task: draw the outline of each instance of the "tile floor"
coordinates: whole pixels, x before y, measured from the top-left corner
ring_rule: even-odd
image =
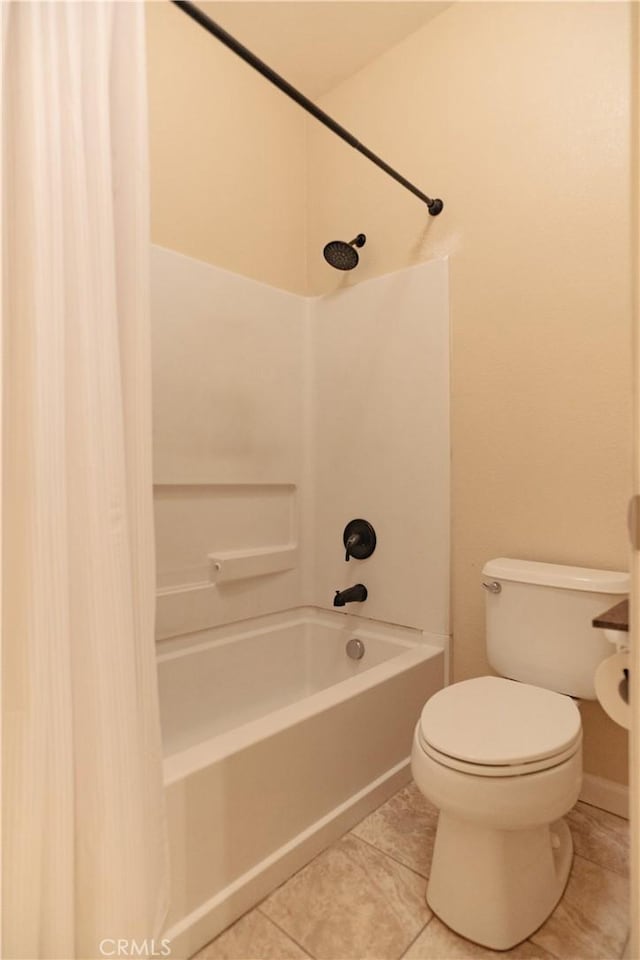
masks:
[[[406,786],[198,953],[193,960],[296,960],[303,957],[318,960],[477,960],[502,957],[535,960],[614,960],[622,955],[628,932],[628,821],[579,802],[567,817],[574,839],[575,858],[567,889],[555,912],[526,942],[506,952],[493,952],[457,936],[434,916],[425,902],[425,879],[428,875],[438,814],[412,783]]]

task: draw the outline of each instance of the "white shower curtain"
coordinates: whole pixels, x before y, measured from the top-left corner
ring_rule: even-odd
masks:
[[[148,291],[149,242],[143,3],[20,2],[3,5],[3,492],[3,951],[4,958],[92,958],[115,953],[113,941],[158,938],[166,908],[168,883],[153,633],[154,604]]]

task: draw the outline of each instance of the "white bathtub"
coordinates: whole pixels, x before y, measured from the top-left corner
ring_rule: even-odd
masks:
[[[163,642],[160,646],[159,674],[172,880],[171,908],[165,935],[172,940],[173,956],[189,956],[408,780],[411,739],[416,719],[425,700],[445,683],[446,638],[427,637],[415,630],[363,620],[352,615],[301,609]],[[346,657],[345,644],[353,635],[364,641],[365,655],[359,662]]]

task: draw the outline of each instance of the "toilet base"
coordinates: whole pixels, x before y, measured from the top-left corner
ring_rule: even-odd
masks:
[[[522,830],[501,830],[488,827],[440,812],[426,899],[433,912],[449,927],[467,939],[495,950],[506,950],[527,938],[544,922],[561,898],[568,879],[573,855],[571,834],[564,819],[548,825]]]

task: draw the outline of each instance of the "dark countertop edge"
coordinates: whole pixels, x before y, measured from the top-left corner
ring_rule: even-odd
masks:
[[[591,624],[595,627],[623,631],[628,631],[629,627],[629,600],[627,598],[593,619]]]

